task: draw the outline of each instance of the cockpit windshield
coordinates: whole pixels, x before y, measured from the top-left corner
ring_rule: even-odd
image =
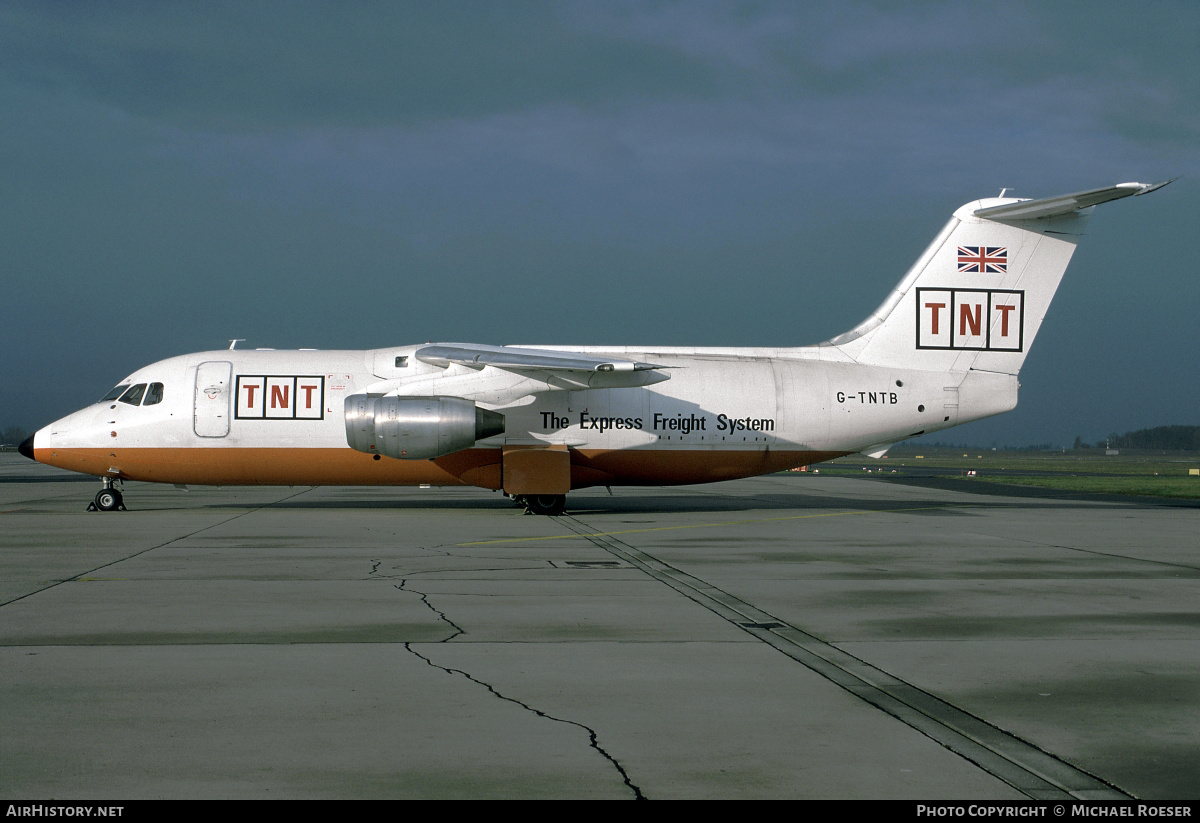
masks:
[[[100,402],[107,402],[115,400],[134,406],[146,406],[153,405],[163,402],[164,384],[160,382],[154,382],[149,384],[141,383],[133,385],[122,383],[115,387],[104,396]]]
[[[127,389],[118,399],[121,402],[136,406],[140,404],[146,388],[146,384],[135,384]]]

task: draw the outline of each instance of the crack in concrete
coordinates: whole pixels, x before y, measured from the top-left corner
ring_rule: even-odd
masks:
[[[623,782],[633,793],[636,800],[646,800],[639,787],[632,782],[628,774],[621,764],[599,744],[597,732],[584,724],[573,720],[557,717],[535,708],[517,699],[504,695],[491,685],[460,669],[451,668],[437,664],[414,648],[410,642],[403,645],[408,651],[422,660],[431,667],[452,675],[458,675],[484,688],[494,696],[499,699],[516,705],[540,718],[573,726],[586,732],[589,738],[589,746],[609,762],[619,773]]]
[[[442,611],[436,608],[430,601],[427,594],[411,588],[406,588],[408,582],[407,579],[402,579],[400,583],[394,587],[398,590],[416,594],[420,597],[423,604],[438,617],[439,620],[445,623],[453,629],[455,633],[438,642],[447,642],[458,636],[466,634],[465,630],[456,624]]]
[[[484,566],[464,568],[460,565],[416,570],[400,570],[394,573],[386,573],[380,571],[385,559],[372,558],[368,578],[388,580],[398,578],[403,581],[413,577],[446,573],[459,573],[464,571],[490,573],[497,572],[509,572],[519,570],[539,570],[545,566],[545,562],[516,566]],[[451,552],[437,547],[417,546],[417,550],[449,559],[458,560],[472,557],[468,554]]]
[[[413,648],[411,643],[404,643],[406,650],[423,660],[430,666],[447,673],[459,675],[474,683],[483,687],[496,697],[519,706],[527,711],[545,719],[574,726],[587,732],[589,739],[589,746],[611,763],[617,770],[626,786],[634,793],[635,799],[645,799],[639,787],[632,783],[627,773],[620,763],[599,744],[597,732],[589,727],[576,721],[555,717],[514,698],[502,694],[489,684],[460,669],[454,669],[439,665]],[[442,621],[453,629],[455,633],[439,642],[445,643],[467,632],[451,620],[446,613],[432,604],[427,593],[409,587],[406,579],[395,586],[397,590],[418,595],[424,605]]]
[[[379,574],[372,570],[371,577],[378,579],[406,579],[433,575],[462,573],[466,572],[473,573],[498,573],[518,571],[538,571],[541,567],[529,566],[509,566],[497,567],[477,566],[473,567],[463,566],[449,566],[419,570],[401,570],[395,574]]]

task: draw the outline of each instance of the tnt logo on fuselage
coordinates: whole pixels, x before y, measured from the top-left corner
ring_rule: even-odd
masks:
[[[237,402],[235,419],[294,419],[301,420],[323,419],[324,399],[324,376],[300,376],[238,375],[236,379]]]
[[[948,349],[1019,352],[1023,350],[1024,291],[932,288],[916,288],[917,316],[917,349]]]

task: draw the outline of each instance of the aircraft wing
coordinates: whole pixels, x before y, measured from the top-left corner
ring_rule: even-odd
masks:
[[[593,356],[589,354],[557,350],[516,348],[475,344],[446,343],[427,345],[414,351],[415,358],[423,362],[444,368],[453,363],[480,370],[488,366],[525,375],[536,372],[549,373],[566,379],[570,382],[613,387],[646,385],[667,380],[670,376],[659,371],[668,367],[644,362]]]
[[[1145,194],[1163,187],[1173,180],[1150,184],[1145,184],[1134,182],[1122,183],[1108,187],[1047,198],[1024,200],[1017,202],[975,210],[974,215],[982,218],[1000,220],[1027,220],[1057,216],[1120,198]]]

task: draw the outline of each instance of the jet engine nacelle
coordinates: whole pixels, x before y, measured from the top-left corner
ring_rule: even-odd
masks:
[[[392,396],[374,397],[357,393],[345,399],[345,418],[347,441],[352,448],[364,452],[402,459],[430,459],[471,447],[479,440],[503,433],[505,429],[504,415],[477,407],[474,401],[453,397],[404,397]]]

